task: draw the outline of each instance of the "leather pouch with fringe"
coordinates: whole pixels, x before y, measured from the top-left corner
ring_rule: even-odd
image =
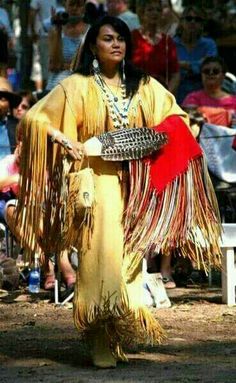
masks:
[[[88,218],[91,216],[95,198],[94,177],[93,170],[88,166],[86,167],[70,173],[69,172],[65,175],[66,179],[66,196],[65,205],[64,223],[62,233],[62,239],[64,243],[64,246],[70,245],[72,244],[77,247],[78,240],[80,236],[80,229],[83,223],[90,219]]]

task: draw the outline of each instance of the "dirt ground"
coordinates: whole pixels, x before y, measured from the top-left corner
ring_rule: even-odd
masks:
[[[169,309],[153,309],[156,316],[166,331],[168,337],[163,344],[157,347],[141,347],[127,350],[129,359],[129,364],[118,364],[117,369],[98,370],[90,364],[88,351],[83,343],[79,340],[72,318],[72,303],[65,306],[55,306],[50,300],[50,296],[44,292],[35,296],[26,294],[21,291],[6,295],[0,292],[0,383],[44,382],[48,383],[127,382],[155,382],[168,383],[173,382],[180,383],[201,382],[208,383],[212,382],[232,383],[236,382],[236,306],[228,307],[221,303],[221,288],[197,288],[177,288],[169,293],[172,305]]]

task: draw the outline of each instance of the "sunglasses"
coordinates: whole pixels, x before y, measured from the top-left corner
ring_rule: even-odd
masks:
[[[202,74],[209,75],[220,75],[218,74],[223,73],[221,72],[223,71],[218,68],[206,68],[202,70]]]
[[[29,105],[25,104],[21,104],[23,103],[19,104],[18,109],[19,107],[24,110],[27,110],[31,107]]]
[[[203,20],[201,17],[197,16],[187,16],[184,18],[186,20],[184,21],[191,22],[201,23]]]

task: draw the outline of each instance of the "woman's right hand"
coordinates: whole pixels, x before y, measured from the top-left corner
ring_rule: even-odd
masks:
[[[50,133],[51,141],[60,144],[72,158],[72,159],[77,160],[81,160],[86,154],[85,148],[83,144],[79,142],[68,138],[61,132],[53,129]]]
[[[66,139],[65,139],[63,140],[62,140],[61,144],[70,156],[75,160],[82,160],[82,159],[86,154],[85,149],[83,144],[77,141],[70,140]]]

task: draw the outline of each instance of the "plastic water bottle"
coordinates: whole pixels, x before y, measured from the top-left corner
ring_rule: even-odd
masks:
[[[34,257],[34,264],[30,272],[29,277],[29,292],[34,293],[39,293],[40,289],[40,269],[39,254],[36,253]]]

